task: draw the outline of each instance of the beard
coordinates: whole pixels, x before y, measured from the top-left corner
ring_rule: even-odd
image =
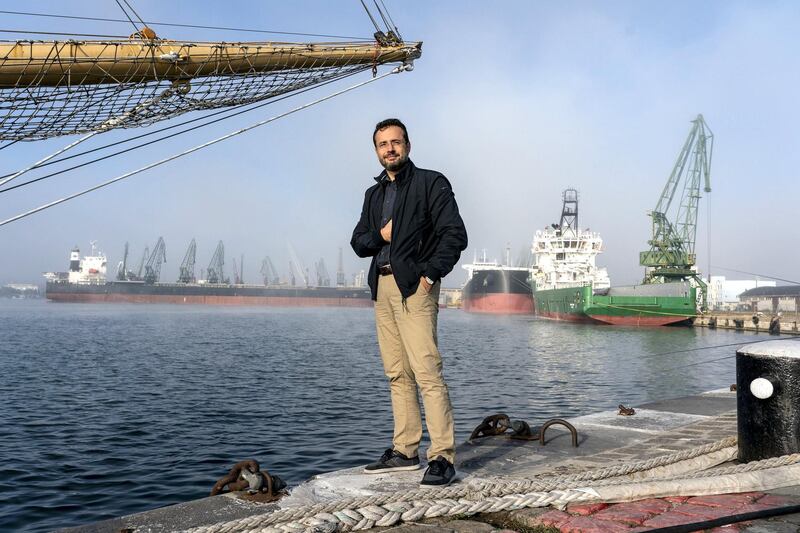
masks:
[[[395,161],[390,163],[385,158],[381,158],[380,161],[381,165],[387,170],[392,171],[396,171],[402,168],[408,161],[408,155],[399,155]]]

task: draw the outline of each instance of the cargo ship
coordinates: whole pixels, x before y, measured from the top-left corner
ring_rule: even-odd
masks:
[[[533,297],[536,315],[547,318],[566,321],[616,325],[653,326],[690,324],[695,314],[696,289],[687,282],[636,285],[612,287],[606,269],[596,266],[596,258],[603,250],[603,241],[598,233],[580,229],[578,223],[578,192],[574,189],[566,189],[562,196],[562,213],[560,222],[535,233],[532,248],[534,258],[533,281]]]
[[[69,272],[46,272],[46,299],[58,302],[111,302],[234,305],[290,306],[299,307],[369,307],[373,305],[369,287],[338,287],[323,286],[298,287],[286,285],[256,285],[221,283],[211,283],[206,280],[172,283],[150,282],[143,280],[106,280],[107,260],[104,254],[97,252],[93,244],[91,255],[81,257],[77,246],[71,251]]]
[[[468,279],[462,290],[462,310],[473,313],[514,314],[533,314],[533,300],[530,282],[531,269],[526,267],[518,267],[503,265],[496,261],[487,261],[485,250],[480,261],[476,257],[472,264],[462,265],[468,274]]]

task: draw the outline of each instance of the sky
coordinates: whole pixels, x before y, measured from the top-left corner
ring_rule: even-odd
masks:
[[[321,256],[333,274],[341,247],[348,278],[369,264],[353,254],[348,244],[367,188],[380,171],[370,138],[376,121],[396,116],[408,125],[412,159],[418,167],[437,169],[450,179],[470,238],[461,263],[468,263],[484,248],[490,258],[501,259],[507,246],[514,258],[529,248],[535,231],[559,220],[562,190],[571,186],[580,192],[580,225],[602,234],[605,250],[596,262],[607,267],[614,286],[642,281],[638,252],[648,249],[650,217],[694,118],[701,112],[714,135],[710,193],[701,199],[696,252],[701,272],[738,279],[750,277],[735,270],[794,280],[799,279],[800,241],[797,224],[800,108],[797,103],[800,6],[795,2],[676,1],[672,2],[558,2],[408,1],[384,0],[405,40],[425,42],[413,71],[390,76],[202,151],[0,228],[0,282],[42,283],[41,272],[66,270],[73,245],[88,253],[91,240],[108,256],[111,274],[129,241],[134,262],[163,235],[167,253],[161,281],[174,280],[190,239],[198,240],[197,270],[207,267],[219,239],[225,242],[227,268],[243,254],[245,282],[259,282],[260,262],[265,255],[287,276],[290,246],[310,271]],[[259,1],[137,0],[129,2],[146,21],[368,37],[374,31],[358,0],[270,2]],[[30,186],[0,194],[0,220],[325,95],[371,76],[365,74],[316,90],[175,139]],[[2,14],[5,28],[28,31],[127,34],[130,25]],[[0,152],[2,174],[18,170],[76,139],[64,136],[53,140],[19,143]],[[80,16],[122,18],[115,1],[38,1],[32,12]],[[162,38],[222,41],[287,38],[239,32],[152,26]],[[458,288],[466,278],[458,265],[443,284]],[[141,132],[128,130],[100,135],[103,143]],[[6,31],[4,39],[23,37]]]

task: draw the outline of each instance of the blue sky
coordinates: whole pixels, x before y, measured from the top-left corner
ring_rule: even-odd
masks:
[[[65,269],[70,247],[96,240],[115,265],[127,240],[136,257],[162,234],[168,246],[162,280],[173,279],[190,239],[198,240],[198,267],[206,267],[218,240],[224,240],[230,258],[245,254],[245,279],[255,283],[261,258],[268,254],[285,273],[290,242],[308,268],[321,256],[334,271],[339,247],[343,247],[347,274],[368,266],[351,253],[348,242],[365,190],[379,169],[371,144],[372,126],[383,117],[397,116],[408,124],[415,164],[444,172],[452,182],[471,241],[462,259],[468,262],[480,248],[499,258],[508,242],[515,254],[529,246],[534,231],[558,220],[561,190],[573,186],[581,192],[581,225],[602,233],[606,250],[597,263],[607,266],[614,285],[639,282],[638,252],[645,249],[651,226],[646,211],[653,208],[694,117],[701,112],[715,135],[711,194],[702,199],[697,250],[703,273],[711,265],[795,279],[800,255],[797,227],[800,111],[797,104],[800,6],[793,2],[387,2],[405,39],[425,41],[414,71],[393,76],[193,155],[0,229],[0,282],[39,282],[41,271]],[[159,21],[369,37],[372,27],[358,1],[232,2],[132,1],[142,18]],[[331,92],[326,88],[111,161],[0,196],[0,217],[4,218]],[[6,28],[97,33],[128,33],[125,25],[3,15]],[[122,16],[114,1],[40,1],[35,4],[35,12],[117,18]],[[72,139],[20,144],[1,152],[3,173],[17,170]],[[254,34],[155,27],[161,37],[229,41],[254,40]],[[465,276],[458,266],[444,286],[460,286]],[[712,268],[713,274],[741,275]]]

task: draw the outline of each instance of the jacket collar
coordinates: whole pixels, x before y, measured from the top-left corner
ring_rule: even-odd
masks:
[[[396,175],[395,180],[398,186],[402,184],[413,172],[414,169],[416,168],[411,160],[409,159],[405,166],[401,169],[399,173]],[[380,184],[384,184],[389,182],[389,178],[386,169],[373,179]]]

